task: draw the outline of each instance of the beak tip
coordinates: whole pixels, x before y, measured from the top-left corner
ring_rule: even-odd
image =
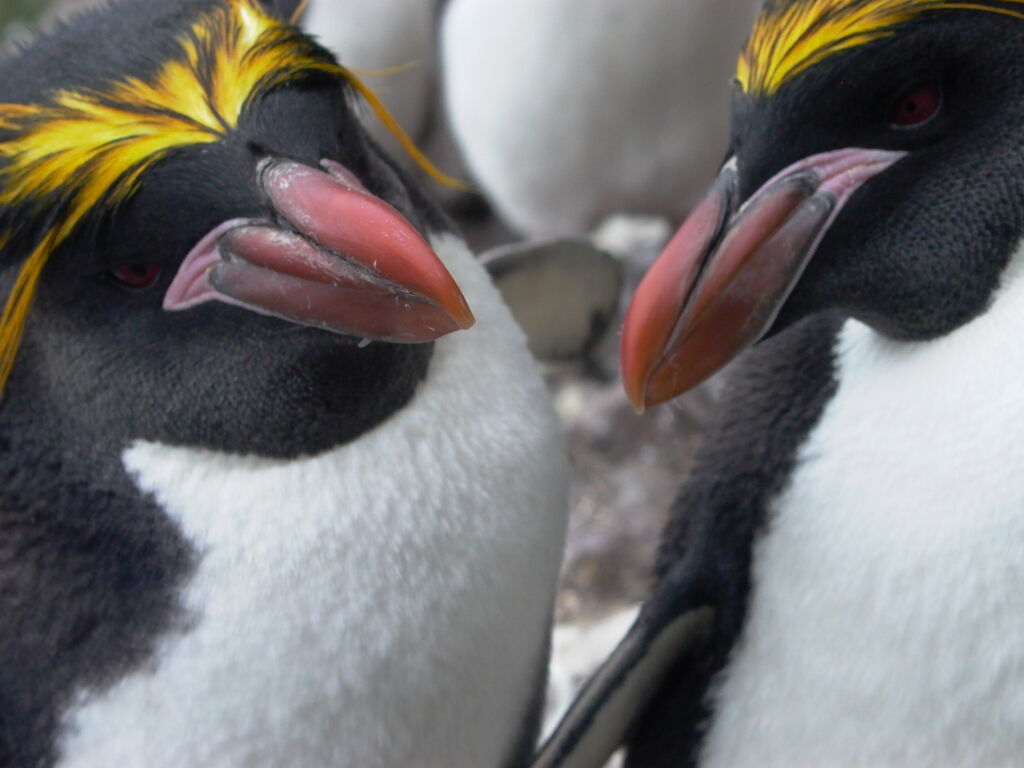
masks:
[[[636,414],[641,415],[645,413],[650,403],[647,394],[646,379],[642,380],[626,375],[623,378],[623,386],[628,400],[632,408]]]
[[[459,290],[455,297],[445,301],[441,301],[434,304],[447,314],[457,331],[463,331],[468,330],[476,325],[477,321],[473,312],[464,296],[463,296]]]
[[[476,325],[477,321],[473,312],[467,305],[462,313],[457,317],[455,319],[461,330],[468,330],[472,328]]]

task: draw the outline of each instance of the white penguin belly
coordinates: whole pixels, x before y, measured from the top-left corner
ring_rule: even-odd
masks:
[[[929,343],[894,343],[853,321],[844,326],[837,347],[838,391],[799,454],[799,467],[772,509],[768,529],[756,546],[748,623],[713,696],[714,717],[700,765],[738,767],[862,766],[866,767],[1007,768],[1024,765],[1024,347],[1024,281],[1019,263],[1008,274],[997,302],[986,314],[952,334]]]
[[[560,430],[524,340],[484,273],[453,238],[434,243],[476,310],[478,327],[438,342],[428,378],[412,403],[360,439],[326,454],[297,461],[271,461],[142,443],[130,447],[123,459],[141,488],[153,493],[202,556],[183,599],[196,620],[190,631],[166,638],[152,665],[101,693],[82,696],[67,717],[60,767],[174,768],[498,768],[511,749],[544,665],[551,605],[564,539],[568,476]]]

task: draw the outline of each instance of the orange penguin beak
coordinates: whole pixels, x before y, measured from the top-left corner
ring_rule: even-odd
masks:
[[[846,149],[813,156],[799,161],[772,178],[736,210],[737,180],[734,162],[726,165],[713,187],[676,234],[639,286],[625,319],[621,345],[622,376],[627,395],[638,412],[667,401],[700,384],[767,333],[832,223],[856,189],[903,157],[906,153],[860,149]]]

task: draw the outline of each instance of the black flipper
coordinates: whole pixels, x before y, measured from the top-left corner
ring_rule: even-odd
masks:
[[[658,691],[659,683],[670,669],[708,641],[713,623],[713,610],[708,606],[701,606],[674,616],[666,611],[644,611],[612,655],[585,687],[556,730],[538,754],[531,768],[601,768],[618,748],[624,744],[630,730]]]

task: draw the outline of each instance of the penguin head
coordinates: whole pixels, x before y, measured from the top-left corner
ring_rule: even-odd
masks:
[[[733,117],[729,151],[718,180],[669,245],[636,293],[622,333],[623,378],[630,398],[639,410],[665,401],[699,384],[756,341],[812,313],[831,309],[864,322],[893,339],[924,340],[947,334],[986,310],[1024,226],[1024,162],[1018,126],[1024,117],[1024,67],[1021,57],[1024,5],[1021,1],[961,3],[940,0],[774,0],[763,7],[739,63],[733,99]]]
[[[425,238],[446,223],[363,131],[353,108],[359,81],[288,21],[301,4],[252,0],[181,0],[169,3],[124,2],[77,18],[0,62],[0,284],[8,298],[0,332],[7,415],[57,408],[56,420],[97,436],[142,439],[271,456],[291,456],[323,450],[360,435],[406,403],[425,374],[436,338],[470,326],[474,320],[461,292]]]

